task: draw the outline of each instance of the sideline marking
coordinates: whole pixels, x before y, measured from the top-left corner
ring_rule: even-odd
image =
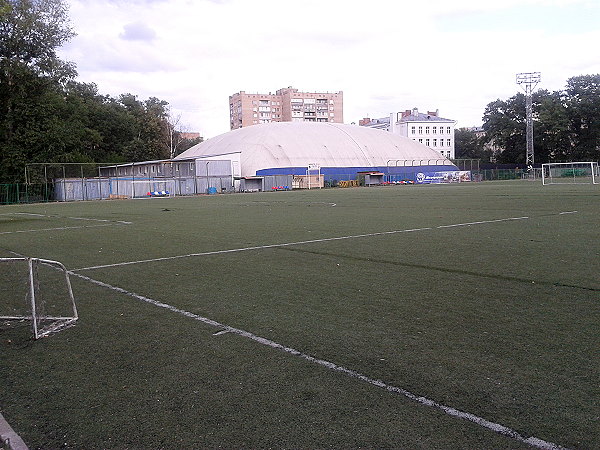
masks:
[[[519,217],[500,219],[484,221],[480,221],[465,223],[456,224],[439,226],[437,228],[441,229],[442,228],[447,228],[465,226],[492,223],[508,221],[521,220],[526,220],[530,218],[531,217],[525,216],[521,216],[523,217]]]
[[[54,218],[69,219],[75,220],[92,221],[128,224],[132,224],[132,222],[124,221],[115,221],[108,219],[85,218],[81,217],[62,216],[56,215],[51,215],[35,213],[16,212],[14,213],[6,213],[0,215],[24,215],[42,217]]]
[[[277,349],[315,364],[357,379],[372,385],[403,396],[419,403],[442,411],[448,415],[469,421],[494,432],[543,450],[566,450],[561,446],[532,436],[526,437],[514,430],[498,423],[492,422],[476,415],[444,405],[426,397],[414,394],[402,388],[390,385],[380,380],[372,378],[353,370],[338,365],[332,362],[314,357],[293,348],[285,346],[269,339],[261,337],[250,332],[223,324],[214,320],[180,309],[173,306],[126,290],[80,274],[69,271],[70,274],[92,283],[118,292],[142,301],[221,329],[216,335],[228,333],[233,333],[274,349]]]
[[[64,216],[42,214],[21,212],[16,212],[14,213],[6,213],[0,214],[0,216],[22,215],[29,216],[52,218],[76,220],[85,221],[102,222],[102,224],[94,225],[70,226],[35,229],[24,230],[8,231],[0,232],[0,235],[19,233],[26,233],[44,231],[66,230],[87,228],[108,226],[117,225],[129,225],[133,222],[123,221],[115,221],[107,219],[102,219],[88,218]]]
[[[277,244],[272,244],[225,250],[221,250],[158,258],[109,264],[72,269],[73,272],[113,267],[162,261],[185,258],[238,252],[290,246],[307,244],[360,238],[413,232],[431,230],[435,228],[433,227],[424,227],[422,228],[406,229],[355,235],[308,240]],[[446,225],[435,227],[439,229],[454,227],[510,221],[523,220],[529,219],[529,217],[514,217],[507,218],[458,224]]]
[[[116,225],[115,223],[108,223],[110,224],[88,225],[80,226],[60,227],[54,228],[34,229],[26,230],[8,231],[0,232],[0,235],[8,234],[21,233],[25,233],[45,231],[63,230],[78,229],[101,227]]]
[[[0,413],[0,446],[4,447],[5,444],[9,450],[28,450],[28,448],[22,439],[10,426],[6,421]]]
[[[144,260],[132,261],[110,264],[85,267],[84,268],[72,269],[73,272],[78,271],[88,270],[146,263],[185,258],[200,256],[206,256],[211,255],[264,249],[306,244],[349,239],[382,235],[402,233],[427,230],[431,230],[431,227],[422,228],[381,232],[348,236],[299,241],[287,243],[265,245],[231,249],[188,254],[157,258]]]
[[[213,336],[219,336],[224,334],[229,333],[229,330],[223,330],[213,333]]]

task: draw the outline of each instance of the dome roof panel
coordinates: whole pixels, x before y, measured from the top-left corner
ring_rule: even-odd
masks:
[[[361,126],[330,123],[294,122],[275,123],[256,125],[231,131],[207,140],[183,152],[176,159],[210,156],[240,152],[242,176],[253,176],[260,169],[292,167],[305,167],[312,163],[317,163],[324,167],[380,167],[388,165],[390,161],[401,160],[446,160],[440,153],[408,138],[385,131]]]

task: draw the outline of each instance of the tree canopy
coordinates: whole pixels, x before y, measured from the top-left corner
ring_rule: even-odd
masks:
[[[140,101],[136,95],[127,93],[114,98],[99,94],[96,84],[76,82],[75,64],[58,59],[57,50],[74,36],[69,20],[65,0],[0,0],[0,182],[22,182],[25,164],[40,162],[125,162],[169,158],[174,130],[170,122],[168,103],[155,97]],[[185,140],[180,147],[185,148]]]
[[[178,121],[171,120],[168,103],[155,97],[140,101],[135,94],[126,93],[114,98],[100,94],[95,84],[77,82],[75,65],[58,58],[57,50],[75,36],[69,20],[66,0],[0,0],[0,182],[22,181],[25,164],[41,162],[128,162],[170,158],[199,141],[184,140],[175,128]],[[553,92],[538,89],[533,96],[535,162],[582,160],[600,160],[600,74],[575,76],[567,80],[565,90]],[[462,129],[456,131],[456,156],[460,158],[475,158],[521,164],[525,162],[526,133],[525,96],[520,93],[506,100],[497,99],[487,104],[483,116],[483,133]]]
[[[600,74],[575,76],[569,79],[564,90],[552,92],[541,90],[534,92],[532,98],[533,107],[535,160],[537,163],[581,160],[591,160],[595,161],[600,159]],[[483,116],[485,136],[483,143],[488,143],[501,150],[494,155],[497,161],[503,163],[524,163],[526,155],[526,129],[525,96],[519,93],[507,100],[496,99],[487,105]]]

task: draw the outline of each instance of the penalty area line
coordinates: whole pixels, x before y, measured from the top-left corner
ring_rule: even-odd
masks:
[[[66,219],[87,221],[104,222],[116,223],[125,224],[132,224],[132,222],[124,221],[116,221],[108,219],[102,219],[79,217],[64,216],[33,213],[20,212],[11,213],[1,214],[2,215],[22,215],[39,217],[54,218],[59,218]]]
[[[526,220],[530,218],[527,216],[520,217],[506,218],[501,219],[482,221],[463,223],[447,225],[438,226],[437,228],[439,229],[457,227],[475,225],[493,223],[520,220]]]
[[[109,223],[105,224],[91,225],[73,226],[63,227],[48,228],[36,229],[24,230],[8,231],[0,232],[0,235],[8,234],[23,233],[28,233],[46,231],[53,231],[81,229],[91,228],[102,227],[117,225],[119,223]]]
[[[239,252],[265,249],[307,244],[333,241],[375,236],[431,230],[431,227],[380,232],[366,234],[347,236],[327,238],[308,240],[277,244],[269,244],[265,245],[231,249],[188,254],[142,260],[125,262],[72,269],[73,272],[130,265],[147,263],[186,258]]]
[[[436,227],[425,227],[419,228],[378,232],[354,235],[325,238],[276,244],[221,250],[165,257],[101,265],[72,269],[73,272],[130,265],[164,261],[185,258],[222,254],[282,247],[334,241],[379,236],[407,233],[437,229],[475,225],[487,224],[511,221],[526,220],[530,217],[515,217],[465,223],[438,226]]]
[[[271,348],[279,350],[317,365],[362,381],[372,385],[403,396],[422,405],[439,410],[450,416],[469,421],[494,432],[543,450],[565,450],[562,446],[532,436],[526,437],[515,430],[500,424],[488,420],[479,416],[444,405],[426,397],[417,395],[405,389],[390,385],[380,380],[372,378],[361,373],[326,360],[320,359],[279,343],[244,330],[226,325],[219,322],[156,300],[141,295],[80,274],[69,271],[70,275],[75,276],[81,279],[105,288],[110,289],[125,295],[220,329],[221,330],[213,334],[217,336],[227,333],[233,333]]]

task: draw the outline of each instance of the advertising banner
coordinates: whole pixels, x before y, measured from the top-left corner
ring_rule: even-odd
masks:
[[[471,181],[471,171],[444,171],[442,172],[421,172],[417,173],[415,179],[416,183],[421,184],[446,183],[460,182],[464,182]]]

